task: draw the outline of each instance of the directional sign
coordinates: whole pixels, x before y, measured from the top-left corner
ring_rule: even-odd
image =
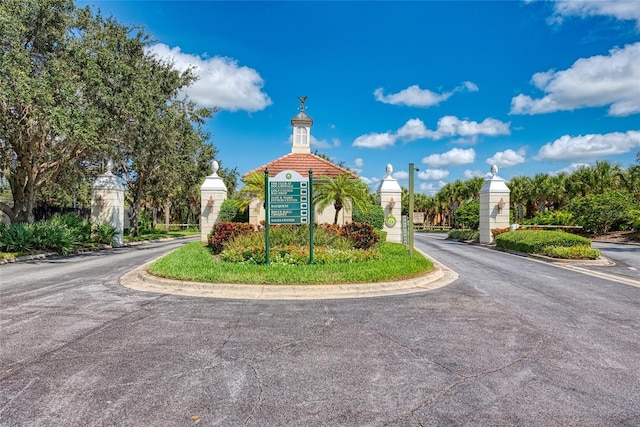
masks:
[[[269,198],[268,202],[269,212],[269,224],[308,224],[310,203],[308,199],[309,181],[297,172],[289,170],[286,170],[279,173],[268,181],[269,185],[268,194]]]

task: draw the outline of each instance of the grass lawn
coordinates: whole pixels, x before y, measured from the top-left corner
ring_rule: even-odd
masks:
[[[384,259],[357,263],[291,266],[225,263],[217,261],[201,242],[192,242],[154,262],[149,268],[149,272],[157,276],[197,282],[270,284],[292,285],[297,284],[303,285],[376,282],[398,280],[419,276],[433,269],[433,263],[416,252],[413,257],[409,256],[404,245],[393,243],[385,243],[379,248]]]
[[[160,229],[153,230],[142,230],[137,237],[132,237],[125,234],[124,237],[124,242],[132,242],[150,240],[154,240],[162,238],[170,238],[192,236],[200,234],[200,231],[191,229],[183,230],[172,230],[168,231]]]

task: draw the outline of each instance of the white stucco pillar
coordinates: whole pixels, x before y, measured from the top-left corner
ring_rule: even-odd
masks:
[[[222,203],[227,197],[227,188],[222,179],[217,174],[219,167],[218,162],[214,160],[212,163],[213,173],[206,177],[201,187],[201,213],[200,217],[201,239],[202,242],[207,242],[207,236],[211,231],[215,223],[219,222],[220,211]]]
[[[402,243],[401,214],[401,204],[402,190],[397,179],[390,177],[393,170],[391,163],[386,166],[386,176],[381,182],[378,188],[376,197],[377,201],[383,209],[385,218],[383,230],[387,232],[387,242]]]
[[[109,225],[114,227],[116,231],[113,244],[115,246],[122,246],[123,242],[124,220],[124,187],[117,176],[112,173],[113,165],[113,161],[108,161],[106,173],[99,175],[92,186],[91,209],[91,219],[94,224]]]
[[[487,178],[480,192],[480,244],[491,244],[494,240],[491,231],[496,228],[508,228],[510,225],[510,216],[509,212],[510,200],[510,191],[505,182],[505,180],[497,176],[498,167],[494,164],[491,168],[491,176]]]

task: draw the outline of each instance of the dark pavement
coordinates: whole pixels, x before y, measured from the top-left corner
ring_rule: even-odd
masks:
[[[640,288],[481,247],[443,240],[434,235],[416,235],[416,246],[461,275],[453,284],[427,292],[374,298],[300,301],[229,300],[145,293],[118,286],[118,276],[182,243],[159,243],[92,254],[0,266],[0,426],[182,425],[263,426],[337,425],[594,426],[639,426],[640,414]]]

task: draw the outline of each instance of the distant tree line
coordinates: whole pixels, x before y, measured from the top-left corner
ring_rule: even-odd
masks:
[[[67,207],[89,206],[91,181],[102,172],[108,159],[115,162],[115,173],[123,179],[127,186],[126,201],[132,211],[131,235],[137,234],[140,212],[164,213],[165,222],[195,220],[199,217],[199,186],[211,170],[210,164],[217,151],[202,126],[217,110],[199,107],[181,93],[197,79],[192,70],[178,71],[171,62],[148,53],[152,41],[142,28],[124,25],[89,8],[78,8],[72,0],[3,0],[0,4],[0,190],[0,209],[14,222],[33,222],[35,206],[45,204]],[[223,168],[219,171],[232,194],[236,188],[237,170]]]
[[[640,217],[640,164],[632,165],[626,169],[607,161],[597,161],[594,166],[583,166],[571,173],[549,174],[539,173],[532,177],[520,176],[512,178],[507,184],[510,190],[511,221],[517,223],[564,223],[559,225],[579,225],[594,233],[600,233],[622,228],[637,228],[637,222]],[[416,212],[424,212],[425,225],[445,225],[453,228],[470,227],[477,227],[477,218],[479,214],[479,198],[484,178],[473,178],[467,181],[458,180],[445,185],[433,196],[416,193],[414,204]],[[403,189],[403,214],[408,212],[408,196]],[[640,163],[640,154],[636,163]]]

